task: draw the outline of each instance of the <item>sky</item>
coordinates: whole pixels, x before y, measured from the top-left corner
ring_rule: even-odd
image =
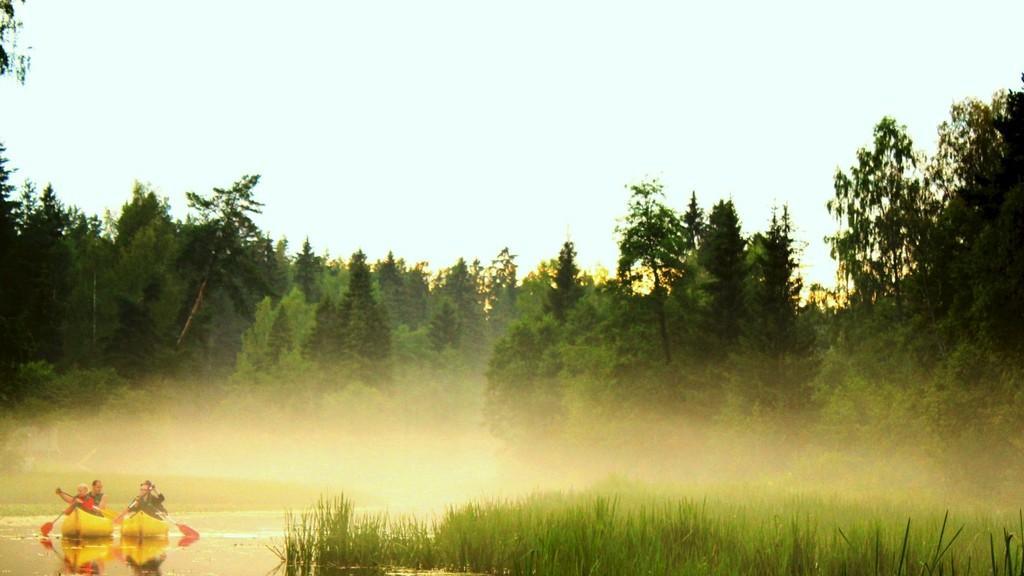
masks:
[[[556,255],[566,237],[574,240],[582,265],[614,268],[617,255],[614,228],[626,209],[628,183],[660,178],[669,203],[682,211],[692,190],[705,210],[722,198],[733,198],[746,234],[765,229],[773,205],[789,204],[803,249],[805,281],[832,284],[836,269],[823,238],[837,229],[826,208],[836,167],[848,168],[882,116],[890,115],[906,126],[917,147],[928,153],[953,102],[970,96],[987,100],[998,88],[1020,89],[1024,62],[1024,2],[673,2],[397,1],[349,2],[30,0],[16,6],[25,25],[19,42],[33,59],[26,83],[0,79],[0,136],[19,181],[52,182],[59,197],[89,213],[117,212],[138,179],[169,199],[175,216],[186,215],[185,192],[226,187],[246,173],[262,175],[256,197],[266,205],[257,222],[275,238],[286,236],[294,252],[307,235],[316,250],[343,257],[361,247],[372,261],[391,251],[410,262],[428,260],[435,270],[465,256],[488,262],[506,245],[518,256],[521,273]]]

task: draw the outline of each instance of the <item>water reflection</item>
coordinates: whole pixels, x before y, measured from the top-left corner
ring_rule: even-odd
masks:
[[[110,538],[102,539],[84,540],[62,539],[58,547],[49,539],[41,539],[41,545],[48,551],[52,551],[62,562],[57,574],[62,575],[70,574],[101,575],[107,573],[108,566],[119,564],[126,565],[134,576],[160,576],[162,563],[166,560],[168,551],[174,548],[184,548],[195,542],[195,538],[181,538],[173,548],[168,539],[148,539],[142,540],[122,539],[116,542]]]

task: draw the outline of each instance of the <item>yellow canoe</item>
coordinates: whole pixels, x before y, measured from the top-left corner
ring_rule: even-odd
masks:
[[[169,530],[167,522],[149,515],[142,511],[138,511],[123,520],[121,531],[122,538],[140,539],[149,538],[166,538]]]
[[[78,539],[87,538],[110,537],[113,531],[113,521],[107,516],[98,516],[83,510],[75,508],[72,512],[64,517],[61,527],[61,533],[64,538]]]

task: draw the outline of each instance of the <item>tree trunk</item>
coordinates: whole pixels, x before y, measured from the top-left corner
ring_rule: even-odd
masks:
[[[180,348],[181,345],[189,330],[194,318],[201,307],[203,300],[206,287],[208,282],[208,278],[204,278],[200,286],[195,300],[185,324],[177,340],[176,346]]]
[[[671,354],[666,315],[665,313],[664,292],[661,287],[659,276],[656,270],[654,273],[654,292],[656,311],[658,317],[659,327],[663,351],[665,358],[666,364],[671,363]]]

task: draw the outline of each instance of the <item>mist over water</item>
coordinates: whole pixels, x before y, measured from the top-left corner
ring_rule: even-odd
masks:
[[[484,404],[484,390],[480,382],[449,382],[442,379],[379,389],[358,384],[320,395],[316,402],[296,401],[297,397],[240,386],[200,411],[186,398],[145,414],[111,410],[95,416],[66,421],[51,419],[23,423],[10,437],[23,439],[18,448],[22,469],[57,482],[110,474],[151,479],[210,479],[247,481],[217,488],[225,493],[256,491],[237,501],[263,509],[298,508],[320,493],[346,495],[362,507],[429,514],[474,499],[513,498],[537,491],[576,490],[623,481],[642,485],[669,486],[693,495],[722,489],[791,491],[853,497],[879,497],[935,503],[1012,504],[1005,496],[972,484],[970,476],[948,470],[949,460],[940,461],[927,452],[867,443],[840,447],[816,438],[812,426],[796,421],[710,418],[657,409],[592,410],[515,437],[497,436]],[[185,488],[187,505],[202,508],[217,505]],[[48,495],[52,487],[31,487]],[[119,502],[133,494],[116,494]]]

